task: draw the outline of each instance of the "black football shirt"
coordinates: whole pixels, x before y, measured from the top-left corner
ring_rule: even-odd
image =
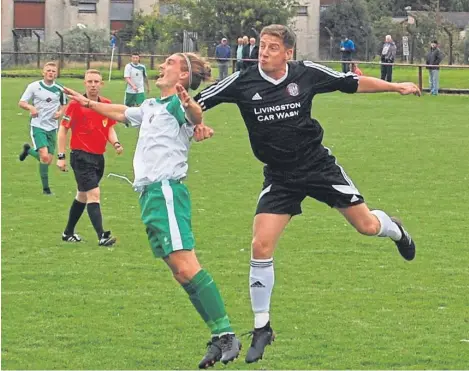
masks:
[[[223,80],[204,89],[194,98],[204,111],[209,109],[221,103],[234,103],[238,106],[248,131],[252,150],[256,157],[272,169],[285,170],[294,170],[302,167],[306,164],[313,164],[323,149],[321,144],[323,136],[323,130],[318,121],[311,117],[312,99],[316,94],[337,91],[348,93],[355,93],[358,88],[358,76],[352,73],[341,73],[324,66],[308,61],[294,61],[287,64],[286,74],[278,80],[273,79],[265,74],[257,64],[243,71],[234,73]]]

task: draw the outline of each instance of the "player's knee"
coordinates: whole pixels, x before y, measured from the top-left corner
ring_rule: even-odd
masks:
[[[99,202],[100,200],[100,191],[98,187],[97,187],[85,193],[86,199],[88,203],[92,203]]]
[[[181,264],[180,264],[174,269],[173,270],[173,275],[176,280],[177,281],[181,284],[184,284],[190,282],[194,275],[193,269],[189,264],[185,263]]]
[[[252,240],[251,245],[253,258],[258,259],[268,259],[272,257],[273,250],[273,246],[274,244],[266,239],[260,238],[255,236]]]
[[[82,203],[87,203],[87,197],[86,192],[83,192],[77,191],[76,198],[76,200]]]
[[[358,232],[364,235],[370,236],[374,236],[378,234],[380,230],[380,226],[379,221],[375,218],[371,217],[369,218],[365,218],[357,223],[355,223],[355,227]]]
[[[50,164],[51,160],[49,157],[49,155],[47,153],[45,154],[40,153],[40,162],[44,164]]]

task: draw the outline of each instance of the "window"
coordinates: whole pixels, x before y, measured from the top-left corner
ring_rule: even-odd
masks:
[[[28,2],[22,1],[14,1],[14,29],[43,29],[45,26],[45,2],[32,1]]]
[[[131,21],[133,17],[134,9],[134,5],[132,2],[116,1],[112,1],[110,5],[110,14],[109,16],[111,21]]]
[[[308,14],[308,7],[306,6],[297,6],[296,9],[296,15],[299,16],[307,16]]]
[[[78,12],[81,13],[97,13],[97,9],[96,0],[80,0],[78,3]]]

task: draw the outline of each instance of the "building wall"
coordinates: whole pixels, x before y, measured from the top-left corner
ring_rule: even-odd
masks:
[[[96,29],[106,29],[109,33],[110,27],[109,13],[110,9],[110,0],[99,0],[96,5],[96,13],[80,13],[78,6],[71,5],[70,0],[46,0],[46,40],[52,37],[56,37],[55,31],[63,32],[76,27],[78,23],[83,24],[89,28]],[[62,16],[57,17],[57,13]]]
[[[93,29],[104,29],[110,32],[110,25],[111,21],[118,21],[128,21],[127,17],[124,19],[118,19],[119,15],[115,16],[111,19],[110,8],[111,10],[111,0],[97,0],[96,7],[96,13],[80,13],[77,5],[72,5],[70,0],[45,0],[45,40],[57,37],[56,31],[63,32],[75,27],[79,22]],[[12,34],[11,30],[14,29],[14,0],[1,0],[2,11],[1,14],[1,24],[2,42],[6,42],[12,40]],[[152,13],[154,6],[158,6],[158,0],[134,0],[134,12],[140,9],[147,13]]]
[[[149,14],[153,12],[155,7],[157,7],[159,2],[157,1],[159,0],[134,0],[134,9],[135,11],[142,10],[144,13]]]
[[[319,60],[319,40],[320,18],[320,0],[300,0],[299,14],[292,20],[292,24],[297,36],[297,46],[296,53],[297,59],[304,59]],[[302,13],[306,10],[307,14],[302,16]]]
[[[13,17],[14,9],[14,4],[13,0],[1,0],[1,31],[2,35],[1,39],[2,43],[7,42],[12,40],[12,33],[11,31],[14,27],[14,21]]]

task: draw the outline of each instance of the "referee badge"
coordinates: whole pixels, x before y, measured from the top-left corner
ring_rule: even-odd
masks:
[[[108,119],[107,118],[103,120],[102,119],[102,123],[103,127],[106,127],[108,123]]]
[[[287,89],[288,93],[292,96],[298,96],[299,94],[299,88],[297,84],[295,83],[290,83],[287,87]]]

